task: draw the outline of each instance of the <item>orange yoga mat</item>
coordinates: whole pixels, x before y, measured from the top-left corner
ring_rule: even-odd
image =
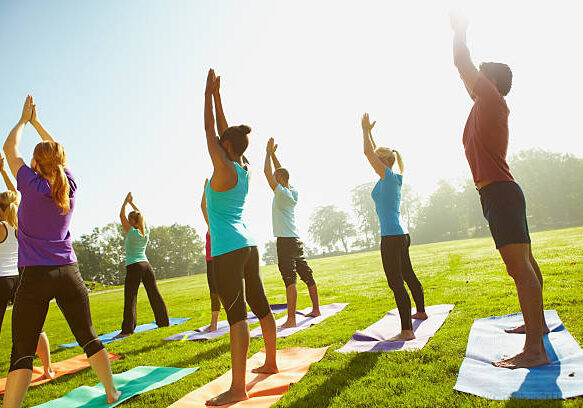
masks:
[[[252,369],[262,365],[265,359],[265,354],[263,350],[252,356],[247,362],[246,382],[249,399],[231,404],[224,405],[221,407],[241,407],[266,408],[277,402],[288,389],[291,384],[296,383],[306,374],[311,364],[320,361],[326,353],[328,347],[320,348],[309,348],[298,347],[277,351],[277,362],[280,373],[269,375],[251,373]],[[205,407],[205,401],[227,390],[231,384],[231,370],[224,375],[188,394],[167,408],[180,408]]]
[[[43,384],[53,380],[54,379],[65,375],[74,373],[90,367],[90,364],[85,354],[82,354],[66,360],[52,363],[52,367],[55,375],[52,379],[42,378],[44,372],[42,367],[33,367],[32,379],[30,385],[31,386],[35,386]],[[5,394],[6,378],[2,378],[0,381],[0,394]],[[110,361],[114,361],[120,359],[121,355],[111,353],[107,353]]]

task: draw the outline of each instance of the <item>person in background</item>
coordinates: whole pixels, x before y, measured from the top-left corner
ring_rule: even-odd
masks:
[[[216,331],[221,307],[220,299],[216,289],[216,286],[213,267],[213,258],[211,255],[211,245],[210,230],[207,212],[206,195],[206,188],[208,183],[208,179],[206,179],[201,204],[201,208],[207,227],[207,232],[205,237],[206,241],[205,250],[207,270],[207,281],[208,283],[211,301],[211,322],[209,326],[205,331],[209,332]]]

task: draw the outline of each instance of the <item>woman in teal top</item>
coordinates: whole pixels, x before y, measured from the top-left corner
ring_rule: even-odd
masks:
[[[149,229],[145,223],[143,215],[133,203],[133,198],[130,191],[125,199],[120,212],[120,219],[126,235],[124,242],[126,257],[126,275],[124,289],[124,311],[121,332],[115,338],[126,337],[134,333],[137,318],[136,311],[137,295],[140,283],[143,282],[158,326],[163,327],[169,326],[169,318],[165,303],[157,286],[153,269],[149,263],[145,253],[149,238]],[[128,203],[133,209],[126,218],[126,207]]]
[[[365,155],[373,168],[380,178],[371,193],[379,220],[381,231],[381,255],[383,266],[389,286],[394,294],[401,321],[401,332],[387,341],[400,341],[413,340],[415,336],[412,325],[412,319],[427,319],[424,303],[424,295],[422,286],[415,274],[412,267],[409,254],[410,238],[406,228],[400,223],[400,205],[404,166],[402,158],[397,151],[383,147],[376,147],[372,135],[372,129],[376,122],[370,124],[369,115],[365,113],[362,119],[364,150]],[[416,313],[411,315],[411,301],[405,287],[405,281],[411,292],[416,306]],[[392,172],[396,160],[399,168],[399,174]]]
[[[207,405],[221,405],[248,399],[245,381],[246,363],[250,339],[246,303],[260,320],[266,351],[265,365],[253,370],[253,372],[270,374],[278,372],[276,361],[276,330],[275,321],[266,297],[259,271],[259,256],[256,244],[250,235],[244,222],[242,216],[249,185],[248,163],[243,154],[248,147],[250,128],[244,125],[228,127],[222,108],[219,90],[220,80],[211,68],[208,74],[205,95],[205,108],[204,113],[207,144],[214,170],[212,177],[205,190],[211,240],[211,254],[214,260],[214,270],[216,287],[230,325],[230,340],[232,371],[232,382],[229,390],[207,401]],[[213,112],[213,96],[217,118],[217,126],[221,139],[216,136]]]

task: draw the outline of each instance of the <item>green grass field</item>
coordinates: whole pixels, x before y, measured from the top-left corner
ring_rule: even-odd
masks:
[[[443,326],[422,350],[413,352],[343,354],[332,352],[344,344],[356,330],[365,328],[396,306],[385,279],[378,251],[315,260],[311,262],[318,284],[322,303],[351,302],[343,312],[318,325],[278,342],[278,348],[297,346],[319,347],[330,345],[330,350],[321,362],[313,365],[306,376],[283,396],[276,407],[423,407],[547,406],[583,407],[583,398],[564,401],[519,401],[495,402],[452,391],[464,355],[469,332],[474,318],[519,312],[513,281],[508,277],[490,238],[415,246],[410,250],[414,267],[424,287],[427,304],[455,303],[455,308]],[[193,317],[190,321],[182,325],[139,334],[107,346],[108,351],[121,354],[124,358],[112,364],[113,372],[118,373],[139,365],[154,365],[179,367],[200,366],[199,371],[174,384],[137,397],[124,404],[128,407],[164,407],[222,374],[230,368],[228,336],[205,342],[165,342],[163,337],[205,325],[211,317],[206,276],[200,275],[161,284],[160,287],[172,317]],[[545,308],[557,310],[565,325],[579,343],[583,344],[582,298],[580,290],[583,286],[583,227],[532,234],[533,250],[545,277]],[[120,329],[124,292],[117,291],[91,296],[92,315],[96,331],[100,334]],[[81,385],[93,385],[99,381],[89,369],[56,380],[46,385],[29,389],[24,406],[32,406],[61,396]],[[57,344],[75,341],[57,306],[52,303],[45,326],[51,345],[53,362],[81,354],[82,349],[60,349]],[[261,270],[270,303],[285,303],[284,289],[277,267],[272,265]],[[10,323],[11,313],[7,311],[0,341],[1,369],[4,376],[7,371],[10,352]],[[154,320],[142,287],[138,302],[138,324]],[[310,306],[308,295],[300,282],[299,308]],[[250,356],[263,346],[262,339],[251,339]]]

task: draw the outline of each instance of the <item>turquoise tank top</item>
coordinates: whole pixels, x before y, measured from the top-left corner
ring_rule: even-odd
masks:
[[[149,230],[148,226],[145,226],[145,237],[141,235],[140,231],[132,227],[131,227],[126,236],[124,242],[125,249],[126,255],[126,266],[139,262],[148,262],[145,251],[149,240]]]
[[[407,230],[400,221],[400,213],[401,191],[403,180],[402,175],[393,173],[389,167],[386,167],[384,177],[378,181],[371,193],[379,220],[381,232],[381,236],[400,235],[408,234]]]
[[[208,183],[206,188],[207,212],[210,227],[211,243],[211,256],[215,257],[238,249],[253,246],[257,246],[255,240],[251,237],[243,220],[243,212],[249,185],[249,177],[248,172],[237,163],[233,162],[236,170],[238,179],[235,187],[227,191],[221,192],[214,191],[211,187],[211,182]]]

